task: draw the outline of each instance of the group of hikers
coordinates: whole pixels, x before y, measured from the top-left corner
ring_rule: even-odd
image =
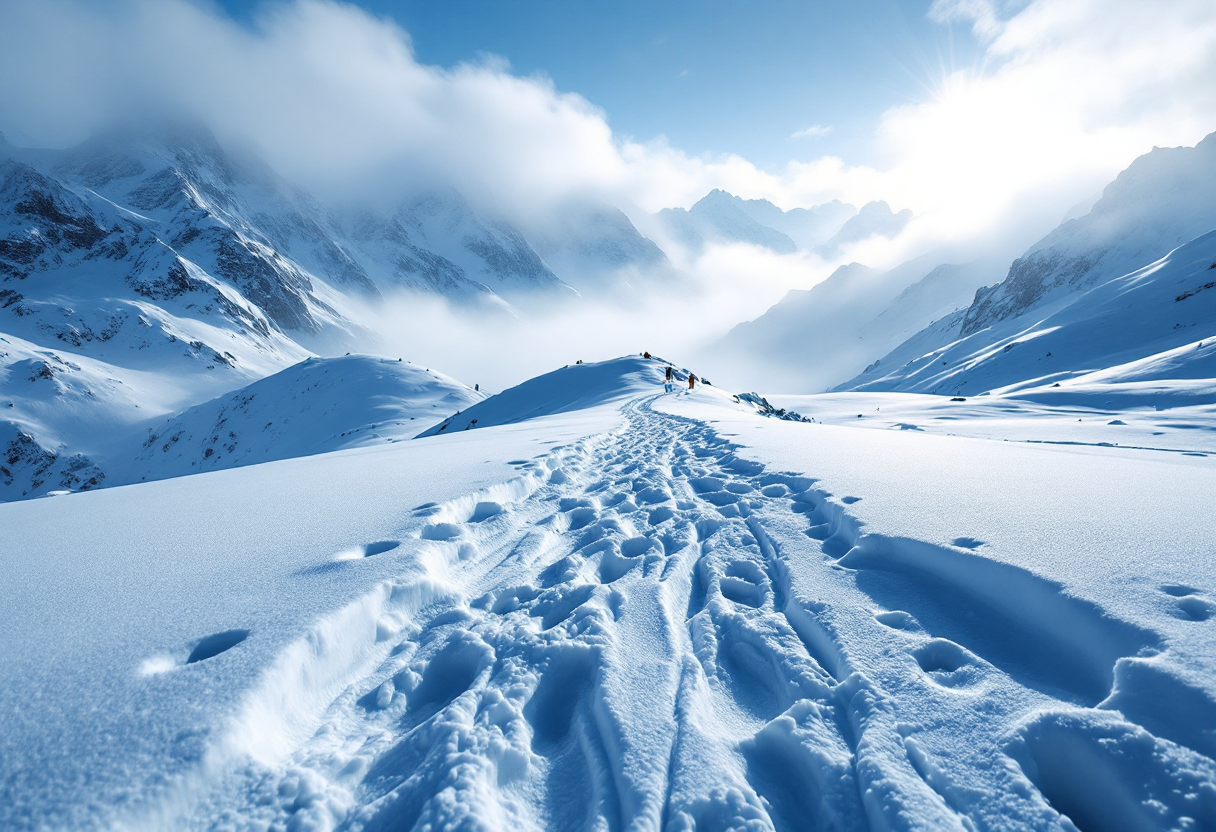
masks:
[[[665,392],[673,392],[675,388],[676,374],[674,367],[668,364],[665,371],[665,379],[664,386]],[[696,375],[688,371],[687,381],[689,391],[693,390],[698,379]],[[646,359],[651,359],[652,357],[648,351],[643,351],[642,356]]]

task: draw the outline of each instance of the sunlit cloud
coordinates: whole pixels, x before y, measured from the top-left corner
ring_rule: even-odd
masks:
[[[1133,159],[1156,145],[1192,144],[1216,128],[1216,9],[1204,1],[1148,5],[1130,0],[1055,0],[1031,3],[1006,20],[995,20],[992,3],[938,3],[934,9],[968,7],[991,40],[983,69],[956,71],[942,78],[932,99],[892,109],[884,115],[879,134],[892,163],[884,170],[883,185],[890,201],[904,203],[962,234],[975,234],[1022,212],[1056,208],[1044,218],[1053,225],[1066,202],[1079,200],[1100,188]]]

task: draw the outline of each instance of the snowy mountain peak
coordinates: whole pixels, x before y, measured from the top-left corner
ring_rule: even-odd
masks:
[[[810,249],[821,244],[839,231],[843,224],[857,213],[856,209],[837,200],[811,208],[797,208],[785,211],[766,200],[746,200],[719,189],[714,189],[686,211],[680,208],[662,210],[655,216],[667,233],[690,248],[698,249],[709,243],[747,243],[768,248],[779,253],[788,253],[801,249]]]
[[[967,312],[962,327],[963,335],[972,333],[1099,282],[1126,273],[1159,258],[1180,245],[1216,227],[1216,132],[1192,147],[1156,148],[1135,160],[1106,187],[1101,197],[1084,216],[1064,222],[1013,263],[1003,283],[979,292]]]
[[[865,205],[855,215],[848,219],[834,236],[815,250],[823,256],[830,258],[835,256],[846,246],[874,237],[894,238],[911,221],[913,214],[909,208],[894,213],[885,201],[874,201]]]

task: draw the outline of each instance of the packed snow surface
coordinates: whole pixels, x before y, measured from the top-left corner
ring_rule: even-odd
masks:
[[[631,359],[569,367],[468,408],[438,436],[73,495],[0,505],[4,651],[0,651],[0,828],[487,829],[1191,830],[1216,828],[1216,516],[1206,505],[1216,488],[1212,457],[1093,444],[1042,444],[770,419],[715,387],[662,393],[662,362]],[[969,402],[905,401],[905,411],[966,406],[974,423],[985,415]],[[1121,428],[1093,423],[1093,438]]]

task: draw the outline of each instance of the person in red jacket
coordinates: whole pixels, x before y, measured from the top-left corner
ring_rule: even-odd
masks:
[[[690,391],[694,389],[697,378],[694,374],[690,372],[688,376],[688,386]]]

